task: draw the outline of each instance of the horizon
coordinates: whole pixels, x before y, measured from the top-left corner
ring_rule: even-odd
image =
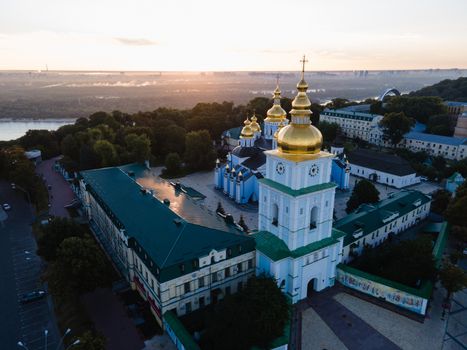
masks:
[[[278,1],[237,2],[220,4],[213,0],[206,0],[194,3],[187,0],[171,3],[142,0],[135,4],[120,0],[102,0],[96,3],[91,0],[84,0],[77,3],[71,1],[45,0],[39,3],[31,0],[5,0],[0,13],[0,70],[21,70],[34,71],[45,70],[46,65],[56,71],[148,71],[181,72],[296,71],[300,69],[300,59],[304,53],[308,58],[307,71],[356,71],[414,70],[467,68],[467,24],[464,19],[467,8],[467,2],[462,0],[426,1],[422,4],[396,0],[390,5],[369,0],[360,0],[349,3],[339,0],[326,2],[316,1],[291,0],[286,6]]]

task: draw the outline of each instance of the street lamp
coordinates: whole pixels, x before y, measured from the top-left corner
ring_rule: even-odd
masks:
[[[61,345],[62,345],[64,339],[66,335],[68,335],[71,331],[71,330],[69,327],[65,332],[63,336],[61,338],[56,349],[59,350]]]
[[[46,329],[44,330],[45,344],[44,349],[47,349],[47,342],[48,330]]]
[[[71,348],[71,347],[80,343],[80,340],[78,339],[75,341],[64,350],[67,350]]]
[[[27,350],[29,350],[23,342],[19,341],[18,341],[17,345]]]

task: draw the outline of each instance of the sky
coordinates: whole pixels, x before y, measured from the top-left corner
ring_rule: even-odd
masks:
[[[187,71],[288,70],[299,70],[301,55],[306,54],[308,59],[307,70],[357,70],[451,68],[467,68],[467,0],[290,0],[284,1],[240,0],[0,0],[0,69],[42,70],[47,66],[51,70]]]

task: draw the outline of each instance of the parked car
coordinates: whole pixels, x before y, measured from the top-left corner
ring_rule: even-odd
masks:
[[[21,296],[21,300],[20,298],[21,303],[27,303],[35,301],[41,299],[45,297],[47,293],[43,290],[37,290],[25,294]]]
[[[16,188],[16,187],[15,183],[11,183],[11,187],[14,191]]]
[[[11,207],[8,203],[4,203],[2,206],[5,211],[7,211],[11,210]]]

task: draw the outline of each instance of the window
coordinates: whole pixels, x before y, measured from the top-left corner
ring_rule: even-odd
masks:
[[[237,273],[243,272],[242,271],[242,263],[238,263],[237,266]]]
[[[205,306],[205,299],[204,297],[200,297],[199,300],[199,307],[201,308]]]
[[[241,291],[243,288],[243,282],[239,282],[238,285],[237,291]]]
[[[248,269],[252,269],[253,267],[253,259],[249,259],[248,262]]]
[[[312,208],[310,216],[310,230],[314,229],[317,227],[318,211],[318,206],[317,208],[316,206]]]
[[[279,212],[278,205],[274,203],[272,207],[272,225],[277,226],[278,226],[278,216]]]
[[[226,267],[228,268],[225,268],[225,275],[226,279],[228,277],[230,277],[230,267]]]
[[[213,283],[218,281],[217,276],[217,272],[215,272],[211,274],[212,281]]]
[[[198,287],[200,288],[204,287],[205,283],[204,285],[204,275],[202,278],[201,276],[198,280]]]
[[[194,260],[193,260],[192,264],[194,269],[197,269],[198,267],[198,260],[196,259]]]
[[[187,302],[185,305],[185,307],[186,313],[190,313],[192,311],[191,302]]]
[[[190,292],[190,282],[186,282],[185,284],[184,282],[184,292],[185,294]]]
[[[228,285],[225,289],[225,293],[226,295],[230,295],[231,293],[231,287],[229,286]]]
[[[180,271],[182,272],[186,271],[185,270],[184,264],[181,264],[180,267]]]

